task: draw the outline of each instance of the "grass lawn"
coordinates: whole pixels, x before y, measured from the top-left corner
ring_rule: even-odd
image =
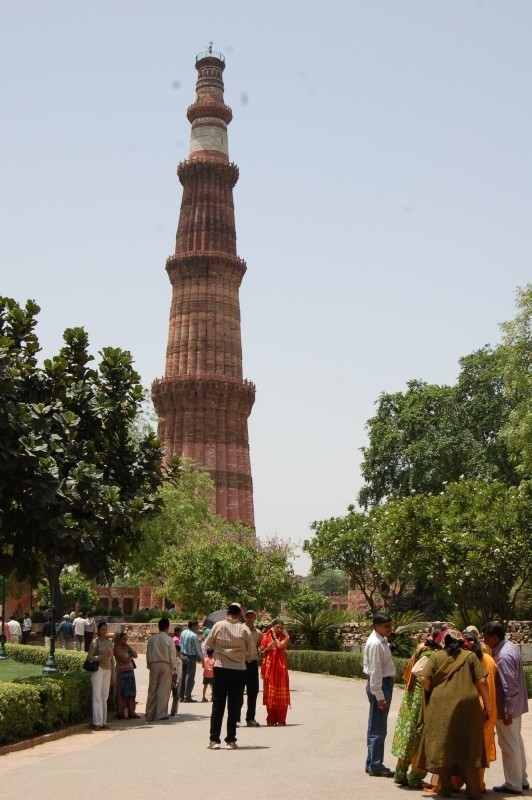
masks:
[[[43,666],[39,665],[22,663],[8,658],[4,660],[0,660],[0,682],[8,682],[16,678],[42,675]]]

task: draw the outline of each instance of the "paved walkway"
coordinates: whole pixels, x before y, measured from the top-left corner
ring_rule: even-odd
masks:
[[[127,722],[110,720],[113,729],[108,732],[93,732],[88,729],[80,734],[0,757],[0,796],[9,800],[95,800],[145,800],[149,798],[196,798],[202,800],[212,795],[213,800],[348,800],[378,797],[384,800],[417,799],[421,794],[394,786],[393,780],[370,778],[364,772],[367,702],[364,682],[291,672],[292,704],[286,728],[241,728],[238,735],[239,751],[208,751],[207,746],[211,703],[181,704],[178,717],[165,722],[147,724],[142,720]],[[143,711],[147,681],[144,656],[139,656],[137,668],[139,711]],[[532,713],[524,716],[524,736],[529,759],[532,764]],[[487,773],[488,786],[503,782],[500,760]],[[402,692],[397,688],[389,718],[392,732]],[[200,671],[197,667],[196,697],[201,696]],[[393,766],[394,760],[389,753],[391,734],[388,738],[388,766]],[[260,705],[257,716],[260,723],[266,718]],[[490,792],[488,798],[504,797]]]

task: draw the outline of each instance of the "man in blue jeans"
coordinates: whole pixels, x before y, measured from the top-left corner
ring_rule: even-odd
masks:
[[[384,753],[384,747],[387,730],[387,720],[392,698],[395,673],[395,667],[387,637],[392,633],[392,621],[390,615],[383,613],[377,613],[373,618],[374,629],[368,638],[364,649],[363,670],[368,677],[368,682],[366,690],[370,706],[368,723],[367,742],[368,751],[365,769],[366,773],[375,777],[394,777],[394,772],[383,765]]]

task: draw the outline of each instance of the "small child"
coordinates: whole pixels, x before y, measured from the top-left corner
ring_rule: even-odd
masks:
[[[212,691],[214,671],[214,659],[213,657],[214,649],[208,646],[207,650],[207,654],[204,660],[203,677],[203,693],[202,702],[208,702],[206,695],[208,686],[211,686],[211,703],[212,701]]]

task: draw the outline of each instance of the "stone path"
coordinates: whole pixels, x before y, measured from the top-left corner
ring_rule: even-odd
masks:
[[[177,718],[147,725],[143,720],[127,722],[110,720],[113,729],[108,732],[92,732],[87,728],[81,733],[28,750],[5,755],[0,758],[0,796],[7,799],[38,800],[141,800],[148,798],[206,798],[212,794],[213,800],[344,800],[379,797],[384,800],[419,799],[419,793],[396,787],[392,780],[371,778],[364,774],[367,703],[363,681],[291,672],[292,704],[286,728],[240,728],[238,751],[207,751],[210,703],[182,704]],[[147,681],[144,656],[139,656],[137,668],[139,711],[143,711]],[[524,716],[524,736],[529,758],[532,763],[532,713]],[[503,782],[500,760],[487,772],[488,786]],[[392,732],[402,691],[396,690],[388,727]],[[388,765],[392,767],[394,760],[389,754],[390,734],[388,741]],[[265,720],[263,708],[259,706],[258,721]],[[196,697],[202,695],[198,680]],[[503,797],[489,792],[487,798]]]

